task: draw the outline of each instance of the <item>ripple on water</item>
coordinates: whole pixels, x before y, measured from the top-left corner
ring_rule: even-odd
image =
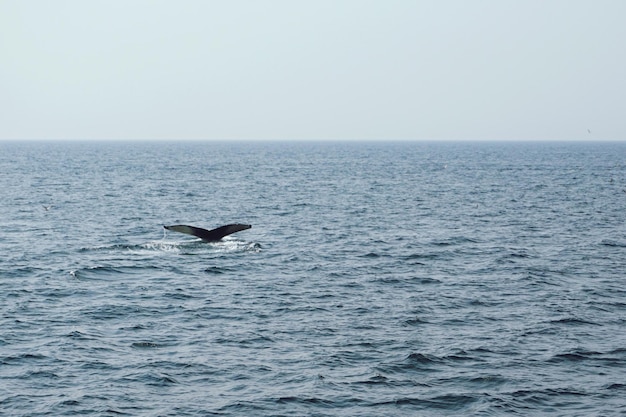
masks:
[[[621,415],[626,412],[623,272],[626,268],[624,250],[626,147],[604,144],[373,144],[258,143],[62,144],[4,146],[0,155],[5,231],[0,240],[0,415],[225,415],[413,416],[418,415]],[[253,223],[253,229],[215,244],[183,236],[164,234],[161,224],[174,220],[200,224]]]

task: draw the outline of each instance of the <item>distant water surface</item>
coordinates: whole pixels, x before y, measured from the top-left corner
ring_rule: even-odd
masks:
[[[626,143],[302,143],[0,142],[0,415],[23,416],[253,416],[480,416],[513,415],[626,416]],[[250,223],[253,227],[212,244],[164,230],[161,225],[181,223],[210,228],[233,222]]]

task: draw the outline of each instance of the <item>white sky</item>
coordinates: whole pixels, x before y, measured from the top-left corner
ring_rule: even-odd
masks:
[[[0,139],[234,139],[555,140],[626,140],[626,0],[599,0],[207,0],[0,0]]]

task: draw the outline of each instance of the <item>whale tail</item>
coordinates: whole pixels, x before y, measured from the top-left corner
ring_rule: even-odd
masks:
[[[249,229],[253,226],[244,224],[229,224],[210,230],[205,229],[192,226],[182,225],[163,226],[165,229],[195,236],[200,238],[205,241],[212,242],[218,241],[226,236],[243,230]]]

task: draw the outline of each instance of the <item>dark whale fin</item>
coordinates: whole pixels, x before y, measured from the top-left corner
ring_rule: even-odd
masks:
[[[243,230],[249,229],[253,226],[244,224],[229,224],[211,230],[185,225],[162,226],[166,229],[195,236],[209,242],[214,242],[219,240],[226,236]]]

